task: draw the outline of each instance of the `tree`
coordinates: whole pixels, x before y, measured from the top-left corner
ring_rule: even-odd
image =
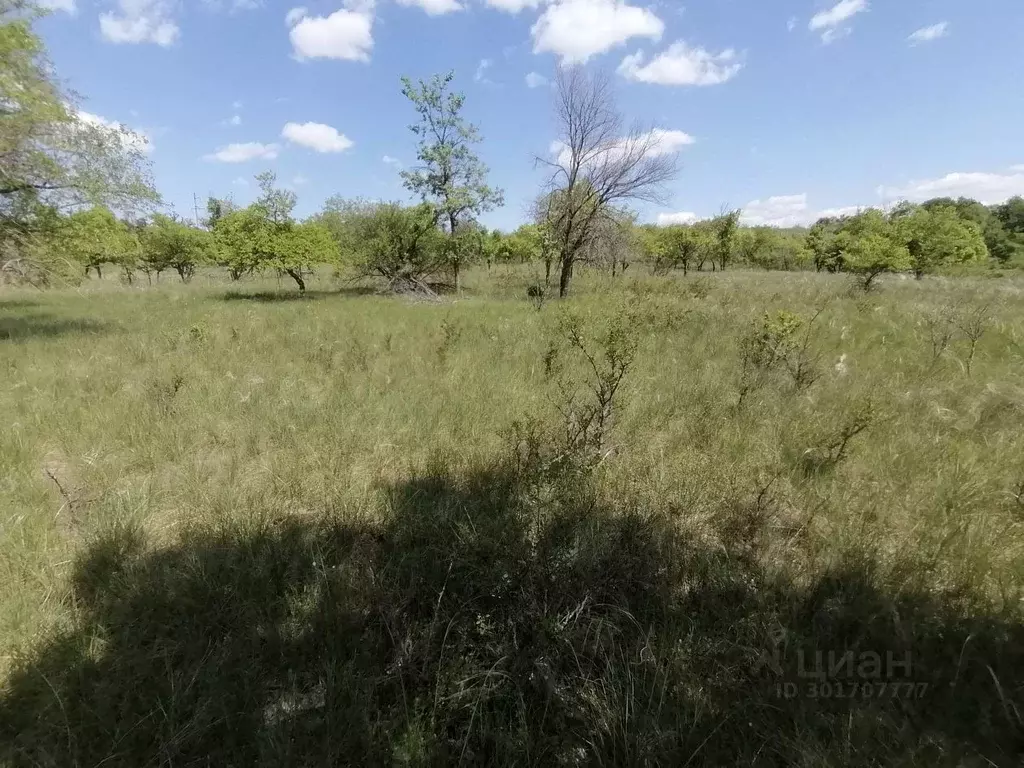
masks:
[[[557,243],[560,262],[559,295],[565,297],[568,293],[574,267],[600,228],[600,224],[614,218],[616,209],[632,199],[662,204],[665,200],[665,184],[676,175],[675,156],[663,151],[660,135],[654,130],[646,131],[637,126],[624,133],[622,117],[615,107],[610,82],[605,75],[587,73],[582,67],[560,68],[556,80],[556,118],[559,125],[559,137],[555,159],[537,157],[538,162],[552,170],[547,185],[545,218]]]
[[[39,237],[55,234],[46,228],[55,222],[46,210],[70,211],[90,206],[106,206],[125,213],[159,200],[151,185],[141,137],[121,127],[113,127],[76,110],[69,95],[61,91],[45,53],[44,45],[32,29],[39,12],[34,6],[17,0],[0,0],[0,267],[20,259],[27,253],[40,254],[29,245]]]
[[[125,223],[117,219],[110,209],[99,206],[75,212],[64,219],[59,240],[62,249],[84,267],[86,277],[92,269],[98,277],[102,277],[102,265],[109,263],[124,267],[129,276],[138,256],[139,244],[134,234]]]
[[[1018,195],[1011,198],[1001,205],[995,207],[993,212],[1007,231],[1015,235],[1024,235],[1024,197]]]
[[[809,230],[806,237],[806,248],[811,254],[816,271],[840,272],[843,268],[843,263],[841,251],[837,238],[845,219],[841,217],[822,217]]]
[[[982,261],[988,254],[981,227],[973,221],[961,219],[954,206],[939,206],[930,208],[903,205],[896,208],[890,216],[910,255],[910,267],[918,279],[940,266]]]
[[[877,277],[886,272],[894,272],[908,269],[911,265],[910,254],[897,229],[888,221],[883,213],[876,209],[870,209],[847,219],[836,237],[835,246],[841,255],[842,262],[846,270],[859,275],[862,287],[866,291],[872,288]]]
[[[417,154],[420,164],[417,168],[400,173],[406,188],[433,207],[436,222],[441,224],[451,238],[446,255],[453,272],[455,286],[458,291],[460,270],[469,252],[454,241],[458,228],[482,213],[503,204],[503,192],[486,184],[488,169],[475,154],[473,146],[482,140],[477,127],[465,121],[461,114],[465,99],[464,94],[451,92],[449,88],[454,78],[453,72],[414,84],[408,77],[402,78],[403,93],[413,104],[419,116],[419,122],[409,127],[419,139]]]
[[[779,268],[780,264],[777,259],[778,253],[781,249],[782,238],[778,231],[772,227],[763,226],[742,229],[736,232],[735,239],[735,250],[740,259],[749,265],[762,267],[767,270]]]
[[[736,237],[741,211],[734,210],[725,212],[710,220],[709,226],[714,235],[715,241],[712,263],[717,259],[720,268],[723,272],[731,259]]]
[[[318,264],[337,261],[338,246],[330,231],[316,220],[297,224],[291,215],[297,200],[292,191],[275,188],[276,176],[268,171],[256,176],[262,193],[257,201],[246,208],[228,213],[218,220],[215,232],[217,241],[225,254],[224,260],[233,273],[276,269],[292,278],[302,294],[306,289],[304,274]]]
[[[187,282],[193,277],[197,265],[213,260],[214,253],[213,235],[207,231],[196,228],[178,219],[157,213],[150,224],[142,232],[142,264],[156,274],[158,279],[161,272],[167,269],[174,269],[183,282]]]
[[[411,290],[422,293],[427,290],[422,281],[443,266],[443,236],[436,224],[433,207],[426,203],[411,207],[405,207],[397,203],[384,203],[363,212],[353,219],[353,248],[354,265],[360,274],[385,278],[393,290]]]

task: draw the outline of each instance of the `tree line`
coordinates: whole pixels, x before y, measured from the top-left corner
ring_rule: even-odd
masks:
[[[855,274],[868,289],[882,273],[908,271],[919,277],[951,266],[977,264],[1024,266],[1024,198],[989,207],[970,199],[937,198],[921,204],[900,203],[887,212],[869,208],[851,216],[824,218],[808,228],[745,227],[739,209],[688,225],[638,225],[635,203],[664,203],[677,172],[674,154],[664,151],[657,129],[625,125],[608,78],[576,66],[559,70],[555,84],[555,118],[560,131],[554,152],[534,159],[548,175],[530,211],[530,221],[509,234],[485,228],[478,217],[503,204],[503,191],[488,184],[488,169],[476,154],[481,132],[462,115],[466,96],[453,90],[453,72],[416,82],[403,77],[402,90],[414,109],[417,165],[400,173],[405,187],[419,202],[412,204],[331,197],[315,215],[295,218],[296,193],[278,186],[272,171],[257,175],[259,197],[245,207],[211,196],[204,220],[191,222],[162,212],[136,135],[80,114],[59,86],[32,25],[39,12],[19,0],[0,1],[0,275],[39,283],[80,278],[113,265],[130,284],[140,272],[157,281],[168,270],[187,282],[201,265],[220,265],[234,279],[271,270],[292,279],[301,293],[312,270],[325,265],[384,280],[393,290],[430,292],[441,284],[458,291],[464,270],[472,263],[532,263],[543,266],[542,292],[555,282],[559,295],[566,296],[578,265],[604,267],[616,276],[640,261],[656,273],[723,270],[734,264],[770,269],[812,269]]]

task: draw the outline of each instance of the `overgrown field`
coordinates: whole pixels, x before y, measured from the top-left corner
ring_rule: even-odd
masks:
[[[767,765],[1012,765],[1024,755],[1024,287],[1020,279],[889,279],[866,295],[835,275],[736,272],[670,277],[578,275],[573,298],[536,307],[526,297],[527,274],[497,267],[469,274],[460,297],[421,303],[319,278],[303,300],[273,280],[230,283],[211,277],[134,289],[93,280],[80,290],[0,293],[0,762],[12,765]]]

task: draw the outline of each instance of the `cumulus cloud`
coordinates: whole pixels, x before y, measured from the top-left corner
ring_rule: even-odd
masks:
[[[809,30],[816,32],[820,32],[823,43],[828,44],[850,33],[851,27],[846,23],[857,14],[867,11],[869,7],[868,0],[842,0],[835,5],[814,15],[809,22]]]
[[[699,47],[691,47],[682,41],[678,41],[656,56],[648,63],[644,64],[645,55],[640,51],[626,57],[619,66],[618,72],[630,80],[665,85],[711,86],[724,83],[736,76],[743,67],[735,50],[728,49],[716,54]]]
[[[101,36],[109,42],[117,44],[129,44],[152,43],[165,47],[172,45],[178,38],[180,30],[172,16],[172,4],[167,0],[118,0],[118,11],[106,13],[99,16]]]
[[[305,8],[294,8],[286,14],[286,22],[290,27],[289,35],[293,48],[293,55],[299,60],[315,58],[368,61],[373,46],[372,29],[374,18],[374,4],[368,0],[364,2],[349,2],[346,7],[326,16],[309,16]]]
[[[533,9],[538,7],[547,0],[485,0],[485,4],[496,9],[515,14],[525,9]]]
[[[91,113],[78,110],[77,115],[79,120],[89,126],[96,127],[108,132],[116,137],[126,149],[137,151],[148,154],[152,152],[154,147],[148,136],[141,130],[129,128],[122,124]]]
[[[464,6],[459,3],[458,0],[398,0],[398,5],[409,6],[416,6],[422,8],[428,15],[435,16],[463,10]]]
[[[287,27],[291,27],[299,21],[307,16],[309,10],[305,7],[297,7],[289,10],[285,17],[285,23]]]
[[[353,142],[333,127],[325,124],[310,122],[300,124],[289,121],[282,130],[282,137],[293,143],[309,148],[322,153],[338,153],[346,150],[353,146]]]
[[[257,142],[247,142],[245,143],[233,143],[219,149],[215,152],[205,156],[206,160],[228,163],[239,163],[259,159],[274,160],[278,155],[280,148],[278,144],[265,144]]]
[[[545,86],[549,84],[549,79],[535,72],[530,72],[525,76],[525,81],[528,88],[536,88]]]
[[[795,195],[772,196],[764,200],[754,200],[743,207],[741,217],[742,223],[749,226],[767,226],[782,227],[809,226],[822,217],[836,217],[852,215],[864,210],[865,206],[845,206],[818,210],[810,208],[807,193]]]
[[[921,201],[936,197],[968,197],[976,199],[985,204],[996,204],[1016,195],[1024,195],[1024,166],[1014,166],[1006,172],[953,172],[939,178],[914,181],[902,186],[880,186],[877,191],[880,196],[888,200],[900,200]]]
[[[382,156],[382,160],[385,164],[392,165],[397,167],[401,167],[402,163],[399,159],[387,155]]]
[[[583,63],[593,56],[625,44],[630,38],[641,37],[659,40],[664,32],[664,23],[648,9],[629,5],[623,0],[561,0],[548,7],[531,28],[534,53],[550,52],[560,56],[564,63]]]
[[[700,220],[700,216],[694,212],[682,211],[681,212],[665,213],[660,213],[657,218],[657,226],[683,225],[692,224]]]
[[[946,20],[932,25],[927,26],[917,30],[908,36],[908,40],[912,46],[932,41],[948,36],[949,28],[949,24]]]
[[[76,14],[76,5],[75,0],[41,0],[38,4],[41,8],[56,11],[62,11],[71,14]]]
[[[638,137],[638,144],[649,143],[650,147],[648,155],[652,157],[675,153],[687,146],[692,145],[696,141],[694,137],[682,131],[661,129],[656,128]],[[564,167],[568,166],[572,159],[569,147],[563,141],[554,141],[550,144],[549,151],[555,158],[555,162]],[[602,152],[595,153],[594,161],[601,162],[613,160],[623,152],[625,147],[625,138],[611,144]]]

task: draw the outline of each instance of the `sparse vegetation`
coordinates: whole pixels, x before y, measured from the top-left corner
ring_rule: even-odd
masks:
[[[538,161],[550,174],[518,230],[489,230],[477,218],[499,204],[452,73],[402,85],[416,112],[417,164],[400,173],[417,204],[330,197],[318,213],[297,218],[298,186],[262,172],[251,205],[210,196],[203,222],[159,213],[139,135],[77,110],[57,84],[32,25],[38,9],[20,0],[0,0],[0,582],[0,766],[597,765],[1012,766],[1024,759],[1024,388],[1023,201],[934,200],[823,218],[809,228],[746,227],[743,222],[804,221],[806,195],[770,198],[758,216],[724,208],[708,220],[683,211],[644,225],[631,203],[660,201],[676,171],[675,149],[695,139],[679,130],[626,128],[608,80],[580,66],[560,70],[554,85],[559,138]],[[326,18],[288,11],[295,52],[344,23],[371,30],[370,4],[350,4]],[[326,123],[286,124],[287,142],[342,153],[354,143]],[[115,23],[123,42],[146,32],[170,48],[178,27],[128,17]],[[281,144],[228,144],[213,159],[275,158]],[[692,49],[707,79],[743,54]],[[688,48],[680,41],[643,67],[658,76]],[[484,77],[493,60],[481,60],[475,81],[506,94]]]
[[[1016,280],[892,281],[867,298],[846,292],[843,276],[729,271],[705,278],[699,299],[683,277],[614,278],[597,268],[576,272],[573,299],[534,309],[524,296],[531,266],[511,264],[470,270],[458,303],[410,303],[314,275],[304,302],[267,279],[238,283],[204,267],[191,279],[127,290],[110,274],[78,291],[8,290],[0,300],[0,336],[8,385],[0,398],[3,526],[0,763],[54,765],[213,761],[222,764],[394,763],[705,764],[1011,764],[1021,749],[1022,583],[1019,437],[1024,421],[1014,340],[1021,338],[1021,284]],[[936,366],[921,319],[955,304],[958,318],[985,317],[968,378],[957,366]],[[800,676],[818,652],[910,661],[875,677]],[[735,407],[744,338],[767,373]],[[787,362],[815,356],[817,380],[800,387]],[[837,695],[856,683],[871,696]]]

